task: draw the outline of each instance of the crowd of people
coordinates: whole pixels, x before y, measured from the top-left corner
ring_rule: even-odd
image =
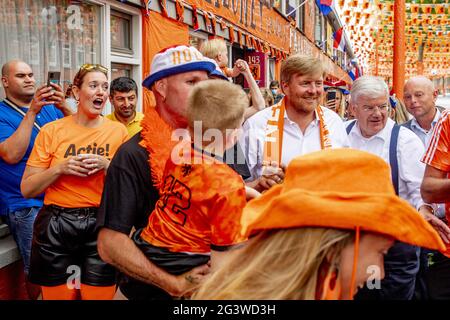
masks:
[[[401,124],[401,112],[395,112],[387,84],[380,78],[364,75],[353,82],[349,97],[349,117],[343,119],[324,102],[324,82],[326,71],[321,61],[311,56],[293,55],[281,63],[280,81],[272,81],[268,89],[260,89],[245,61],[239,59],[229,69],[226,45],[221,39],[206,41],[200,50],[184,44],[167,48],[154,55],[150,73],[141,84],[154,95],[155,106],[146,106],[144,114],[137,111],[138,86],[131,78],[122,77],[108,81],[108,70],[102,65],[84,64],[79,70],[66,94],[58,84],[37,87],[30,65],[20,60],[8,61],[2,68],[2,82],[6,97],[0,104],[0,174],[5,178],[0,187],[1,214],[10,228],[22,256],[30,299],[99,299],[162,300],[181,298],[202,299],[345,299],[373,300],[450,299],[450,293],[450,153],[450,112],[435,105],[437,94],[432,81],[422,76],[413,77],[404,84],[404,104],[412,119]],[[229,80],[242,74],[249,85],[249,94]],[[113,113],[102,116],[108,99],[113,107]],[[77,270],[78,276],[73,286],[72,271]]]

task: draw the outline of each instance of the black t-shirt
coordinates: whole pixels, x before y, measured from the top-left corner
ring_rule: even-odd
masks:
[[[149,164],[149,156],[147,150],[138,143],[142,140],[140,132],[122,145],[116,153],[111,162],[106,175],[104,188],[97,218],[97,228],[105,227],[122,233],[129,234],[133,226],[137,229],[146,227],[149,214],[152,212],[159,197],[159,193],[151,182],[151,176]]]
[[[246,158],[241,147],[239,143],[236,143],[233,148],[228,149],[224,154],[223,158],[225,163],[241,176],[245,180],[251,176],[246,160]]]

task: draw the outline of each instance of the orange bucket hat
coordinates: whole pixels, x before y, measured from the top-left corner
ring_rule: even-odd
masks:
[[[243,235],[248,236],[262,230],[307,227],[318,227],[356,230],[359,237],[359,230],[381,234],[409,244],[444,251],[446,247],[436,231],[420,215],[410,204],[397,196],[391,182],[389,166],[379,157],[366,152],[352,149],[329,149],[294,158],[288,166],[283,184],[277,185],[248,203],[243,212],[241,220]]]

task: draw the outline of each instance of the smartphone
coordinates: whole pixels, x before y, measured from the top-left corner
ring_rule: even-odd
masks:
[[[58,84],[59,86],[60,82],[60,72],[58,71],[49,71],[48,74],[47,82],[47,86],[50,86],[50,83]]]
[[[336,91],[328,91],[327,94],[327,101],[329,100],[333,100],[336,99]]]

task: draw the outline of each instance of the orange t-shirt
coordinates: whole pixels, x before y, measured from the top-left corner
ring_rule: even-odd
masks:
[[[245,186],[242,178],[227,165],[203,151],[189,147],[187,152],[183,153],[180,163],[176,165],[170,158],[166,164],[164,174],[164,185],[161,191],[161,196],[149,218],[148,224],[141,234],[142,239],[154,246],[165,248],[172,252],[203,253],[210,253],[211,249],[220,251],[247,240],[240,235],[240,217],[246,202]]]
[[[430,143],[428,148],[422,160],[424,163],[442,171],[447,172],[447,177],[450,178],[450,111],[446,109],[443,113],[439,122],[435,125]],[[450,203],[446,203],[446,218],[450,226]],[[446,252],[450,253],[450,247],[449,245]]]
[[[72,115],[50,123],[44,126],[36,138],[34,146],[27,163],[28,166],[42,168],[50,168],[64,161],[69,157],[79,154],[96,154],[104,156],[111,159],[121,144],[126,141],[128,137],[128,133],[125,127],[120,123],[104,118],[103,122],[98,128],[89,128],[78,125],[74,120]],[[100,171],[91,176],[85,177],[79,177],[71,175],[62,175],[51,185],[45,191],[44,204],[48,205],[52,204],[67,208],[90,207],[97,207],[99,206],[104,183],[105,171]]]

